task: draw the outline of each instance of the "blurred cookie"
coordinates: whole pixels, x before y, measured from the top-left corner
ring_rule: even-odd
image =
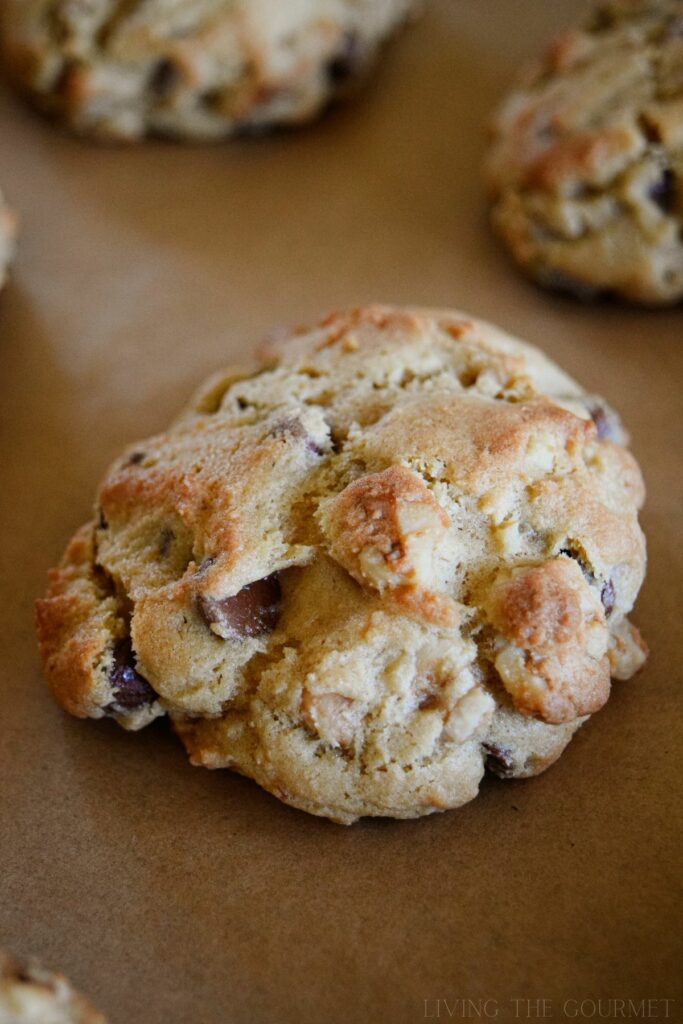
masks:
[[[3,44],[6,62],[16,82],[46,109],[79,133],[113,139],[138,139],[150,133],[186,139],[215,139],[241,132],[309,120],[367,70],[385,38],[404,21],[415,0],[234,0],[206,0],[185,4],[170,0],[148,0],[134,5],[122,0],[8,0],[3,6]]]
[[[581,27],[557,37],[541,61],[529,69],[496,115],[486,173],[493,203],[493,223],[520,265],[541,284],[589,297],[606,294],[653,306],[675,304],[683,298],[683,0],[611,0],[598,6]]]
[[[260,362],[216,375],[168,432],[131,447],[111,468],[100,487],[94,520],[77,532],[37,608],[39,640],[48,680],[57,700],[75,716],[112,717],[129,730],[169,713],[195,764],[235,768],[290,804],[344,823],[363,815],[415,816],[459,805],[475,796],[485,765],[504,777],[535,775],[556,759],[581,723],[608,700],[611,675],[626,679],[644,662],[645,648],[627,618],[645,574],[645,548],[637,517],[644,486],[617,416],[536,350],[485,323],[454,313],[372,307],[337,314],[261,348]]]
[[[2,192],[0,192],[0,289],[6,281],[8,267],[13,254],[16,228],[16,220],[14,215],[6,205],[3,198]]]
[[[106,1024],[105,1017],[94,1008],[89,1001],[73,989],[66,977],[45,970],[33,961],[25,963],[0,950],[0,1024]]]

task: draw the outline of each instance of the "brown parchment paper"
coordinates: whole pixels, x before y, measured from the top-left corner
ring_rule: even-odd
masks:
[[[632,1016],[683,1021],[681,983],[680,735],[681,405],[683,313],[583,306],[545,294],[523,280],[488,231],[478,171],[484,143],[482,124],[519,64],[583,5],[569,0],[434,0],[424,18],[397,41],[363,95],[309,128],[274,137],[203,148],[152,144],[135,148],[97,148],[61,135],[5,92],[0,95],[0,182],[23,221],[17,264],[0,304],[0,588],[0,943],[66,971],[119,1024],[289,1024],[481,1019],[622,1020],[616,999],[635,1000]],[[570,372],[622,410],[647,479],[649,495],[644,517],[651,567],[635,616],[653,652],[640,677],[614,686],[612,701],[578,735],[559,763],[535,781],[484,781],[480,797],[465,809],[413,822],[369,821],[344,829],[285,807],[243,778],[193,768],[164,725],[129,736],[112,724],[73,721],[53,704],[42,682],[34,643],[32,603],[72,530],[89,515],[97,479],[123,444],[163,428],[204,375],[244,354],[273,323],[304,321],[330,308],[373,300],[463,307],[541,345]]]

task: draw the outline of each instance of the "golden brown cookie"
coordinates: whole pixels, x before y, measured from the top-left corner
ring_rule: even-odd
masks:
[[[285,342],[263,344],[258,362],[219,373],[205,385],[170,431],[132,447],[110,468],[99,490],[94,518],[76,534],[37,608],[40,645],[50,686],[63,707],[78,716],[110,716],[131,730],[167,713],[196,764],[235,768],[296,807],[347,823],[362,815],[415,816],[458,805],[475,796],[485,765],[505,776],[535,775],[557,757],[581,723],[608,700],[611,676],[627,679],[643,663],[646,649],[628,618],[645,572],[645,546],[636,516],[643,499],[643,484],[617,416],[532,347],[461,313],[372,307],[328,316],[312,329],[295,330]]]

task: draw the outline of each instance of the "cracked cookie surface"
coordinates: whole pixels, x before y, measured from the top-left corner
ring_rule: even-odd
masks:
[[[295,124],[312,118],[332,99],[348,91],[349,85],[369,68],[382,42],[409,15],[415,0],[240,0],[197,0],[190,5],[166,0],[7,0],[2,11],[2,39],[5,61],[15,81],[45,109],[80,134],[131,141],[152,134],[191,139],[214,139],[280,124]]]
[[[0,1021],[4,1024],[106,1024],[105,1017],[84,997],[73,989],[69,981],[61,974],[47,971],[34,961],[23,962],[0,950]]]
[[[494,119],[486,176],[491,197],[493,223],[518,263],[541,284],[588,298],[609,295],[648,305],[673,305],[683,300],[683,0],[610,0],[597,6],[581,26],[557,37],[537,64],[529,67]]]
[[[5,283],[9,266],[13,255],[16,230],[16,220],[14,215],[5,203],[2,192],[0,192],[0,290]]]
[[[645,647],[627,618],[645,574],[645,546],[637,519],[644,487],[618,418],[599,397],[587,394],[540,351],[461,313],[375,307],[339,313],[260,346],[257,362],[211,377],[170,430],[130,449],[111,467],[99,490],[94,518],[76,534],[37,608],[39,638],[48,681],[59,702],[74,715],[113,718],[129,730],[168,714],[195,764],[235,768],[292,805],[345,823],[363,815],[416,816],[459,805],[475,796],[485,767],[504,777],[534,775],[556,759],[581,723],[607,701],[611,677],[629,678],[645,660]]]

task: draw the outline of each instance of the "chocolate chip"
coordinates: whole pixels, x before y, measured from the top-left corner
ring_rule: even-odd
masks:
[[[589,408],[590,415],[596,427],[599,438],[609,438],[611,433],[608,419],[604,409],[600,406],[594,406]]]
[[[606,31],[614,26],[615,20],[613,12],[607,7],[598,7],[593,14],[589,28],[595,32]]]
[[[601,601],[604,607],[606,617],[610,616],[614,607],[616,599],[615,589],[612,580],[608,580],[603,586],[601,592]]]
[[[110,674],[110,681],[113,688],[115,700],[108,706],[108,710],[117,713],[124,714],[130,711],[151,703],[156,699],[156,695],[149,683],[135,670],[132,648],[130,641],[126,640],[117,644],[114,653],[114,665]]]
[[[485,763],[486,769],[502,778],[508,778],[512,776],[514,768],[514,764],[512,752],[508,748],[499,746],[495,744],[485,743],[482,748],[486,753]]]
[[[643,134],[648,141],[656,144],[661,143],[661,135],[659,127],[654,121],[650,119],[644,111],[638,117],[638,124]]]
[[[541,284],[551,289],[571,294],[582,302],[591,303],[602,298],[606,298],[608,293],[603,289],[598,288],[562,270],[555,268],[540,268],[537,273],[537,278]]]
[[[167,98],[180,82],[180,73],[176,64],[170,60],[164,59],[159,62],[156,66],[149,81],[149,89],[157,97],[161,99]]]
[[[357,32],[351,31],[345,34],[340,48],[332,59],[327,64],[326,71],[329,80],[332,85],[338,87],[342,86],[360,70],[363,60],[362,50]]]
[[[160,557],[166,557],[170,550],[172,544],[175,538],[173,531],[168,528],[164,528],[161,532],[159,539],[159,544],[158,549]]]
[[[672,16],[665,28],[664,33],[664,41],[671,41],[683,37],[683,16],[677,15]]]
[[[197,596],[201,614],[213,632],[224,639],[240,639],[257,637],[271,632],[277,625],[281,611],[281,589],[277,573],[247,585],[235,595],[222,599],[214,599],[201,594]]]
[[[126,465],[137,465],[141,463],[146,457],[146,453],[139,451],[135,451],[129,456]]]
[[[676,180],[672,169],[666,168],[662,173],[657,182],[650,188],[648,193],[651,200],[665,213],[670,213],[674,208],[676,200]]]
[[[108,523],[103,511],[100,507],[98,510],[98,528],[102,530],[108,529]]]
[[[602,440],[607,439],[621,445],[628,443],[628,437],[621,422],[619,415],[604,402],[599,396],[589,395],[584,400],[585,406],[596,428],[598,436]]]

